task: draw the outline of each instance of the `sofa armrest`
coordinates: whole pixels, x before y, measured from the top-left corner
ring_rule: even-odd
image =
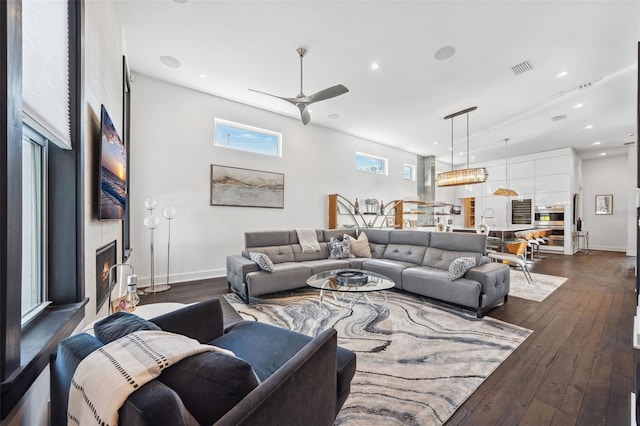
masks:
[[[471,268],[465,273],[464,277],[473,280],[478,281],[481,285],[484,293],[492,292],[498,286],[508,285],[510,281],[510,273],[509,266],[504,264],[492,262],[493,263],[487,263]]]
[[[220,302],[216,297],[212,299],[188,306],[151,319],[150,321],[159,326],[162,330],[187,336],[205,344],[222,335],[224,328],[224,324],[222,308]]]
[[[335,417],[337,379],[334,373],[337,368],[337,334],[334,328],[324,331],[307,344],[288,361],[221,418],[215,425],[253,425],[257,424],[279,426],[309,424],[328,425],[333,424]]]
[[[246,280],[246,276],[248,273],[261,270],[260,269],[257,264],[251,260],[241,255],[233,255],[227,257],[227,280],[232,287],[242,291],[244,290],[244,284]]]

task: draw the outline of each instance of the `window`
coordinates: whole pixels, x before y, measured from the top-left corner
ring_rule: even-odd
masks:
[[[46,140],[27,126],[23,126],[22,152],[22,266],[21,313],[22,323],[26,322],[41,310],[46,299],[45,266],[45,218],[46,168]]]
[[[214,145],[217,146],[277,157],[282,157],[282,151],[281,147],[282,135],[278,133],[216,118],[214,121],[215,132],[214,137]]]
[[[403,178],[407,180],[415,181],[416,179],[416,165],[404,164],[403,169]]]
[[[383,175],[387,175],[388,160],[384,158],[374,156],[357,152],[356,151],[355,158],[355,165],[357,170]]]

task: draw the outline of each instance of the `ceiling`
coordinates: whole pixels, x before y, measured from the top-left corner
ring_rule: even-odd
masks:
[[[625,144],[636,141],[638,42],[640,38],[640,1],[305,1],[248,1],[125,0],[119,2],[128,60],[132,72],[147,75],[179,85],[299,119],[299,110],[286,102],[247,90],[251,88],[291,98],[299,93],[299,60],[295,48],[308,48],[304,61],[304,92],[309,95],[332,85],[345,84],[350,93],[312,105],[312,123],[422,155],[435,155],[440,161],[451,162],[451,121],[442,118],[474,105],[479,109],[469,114],[470,163],[505,157],[505,138],[509,138],[508,155],[512,156],[572,146],[584,160],[627,152]],[[454,118],[454,164],[466,164],[466,117]],[[455,47],[455,54],[447,60],[435,60],[435,52],[446,46]],[[182,66],[174,69],[160,62],[161,55],[176,58]],[[510,68],[527,60],[533,69],[517,75]],[[563,115],[567,118],[555,121],[551,118]]]

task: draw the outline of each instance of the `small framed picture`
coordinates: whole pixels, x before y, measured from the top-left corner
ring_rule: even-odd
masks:
[[[135,305],[131,305],[127,302],[126,298],[126,294],[125,296],[119,297],[111,300],[112,313],[121,312],[131,312],[135,310]]]
[[[612,193],[607,195],[595,195],[595,215],[613,215],[613,197]]]
[[[386,221],[386,226],[389,227],[394,228],[395,226],[395,217],[393,216],[387,216]]]

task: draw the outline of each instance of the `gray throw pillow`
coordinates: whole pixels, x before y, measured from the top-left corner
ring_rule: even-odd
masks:
[[[351,257],[350,243],[348,235],[345,235],[343,240],[339,240],[333,237],[330,238],[329,246],[330,252],[329,259],[333,260],[340,259],[347,259]]]
[[[269,272],[273,272],[273,263],[267,255],[263,253],[249,252],[250,259],[256,263],[262,270]]]
[[[109,343],[136,331],[147,330],[162,330],[157,325],[138,316],[127,312],[117,312],[106,317],[96,323],[93,328],[96,337],[105,344]]]
[[[461,257],[452,261],[449,267],[448,272],[449,280],[453,281],[460,278],[470,269],[476,265],[476,261],[475,257]]]

